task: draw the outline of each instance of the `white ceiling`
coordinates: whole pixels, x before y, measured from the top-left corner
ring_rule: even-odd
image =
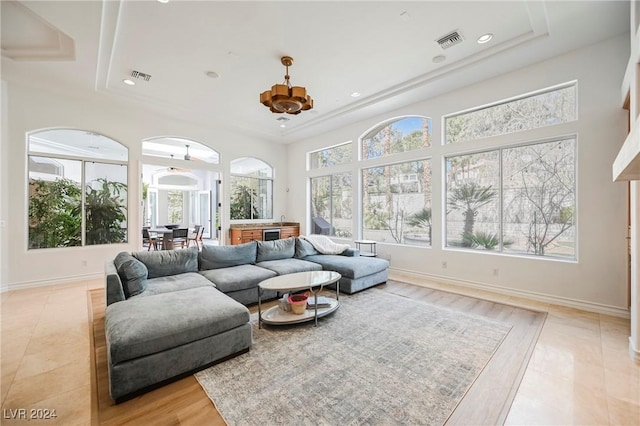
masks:
[[[172,0],[165,4],[153,0],[137,1],[2,1],[2,79],[117,99],[137,107],[278,142],[289,143],[518,68],[629,31],[629,1],[371,1],[194,1]],[[283,80],[285,70],[279,59],[289,54],[295,61],[290,71],[292,85],[305,86],[314,99],[315,109],[294,116],[274,114],[258,102],[260,93]],[[461,33],[465,41],[444,51],[434,41],[455,29]],[[122,83],[134,70],[151,75],[150,81],[137,80],[134,87]],[[491,42],[480,45],[475,39],[487,32],[495,34]],[[283,130],[276,119],[283,116],[290,119]],[[431,59],[444,54],[447,60],[436,64]],[[216,80],[206,76],[208,70],[220,74]],[[362,94],[357,99],[349,96],[356,91]]]

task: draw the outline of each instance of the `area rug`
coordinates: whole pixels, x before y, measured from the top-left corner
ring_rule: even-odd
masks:
[[[420,424],[439,425],[445,422],[511,329],[509,325],[410,299],[377,289],[371,289],[354,295],[341,297],[341,306],[335,313],[320,320],[316,328],[311,322],[294,326],[257,328],[257,314],[252,315],[253,329],[253,344],[250,352],[197,373],[196,378],[229,425],[301,424]]]

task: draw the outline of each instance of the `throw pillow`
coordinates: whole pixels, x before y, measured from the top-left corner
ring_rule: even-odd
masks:
[[[234,266],[249,264],[255,264],[256,260],[256,242],[250,242],[244,244],[224,246],[211,246],[207,245],[203,246],[202,250],[199,256],[200,270],[207,270],[224,268]]]
[[[288,238],[286,239],[282,239],[264,242],[262,241],[258,241],[257,252],[257,262],[285,259],[294,257],[295,251],[295,238]]]
[[[114,260],[114,264],[120,277],[125,295],[128,298],[139,294],[146,290],[148,273],[147,267],[128,253],[123,252],[118,254]]]
[[[133,253],[134,257],[146,265],[148,271],[148,279],[159,277],[175,275],[183,273],[198,271],[198,247],[193,247],[186,249],[167,250],[157,251],[144,251]]]
[[[295,258],[303,258],[310,255],[315,255],[320,254],[313,246],[310,242],[300,238],[296,238],[295,245]]]

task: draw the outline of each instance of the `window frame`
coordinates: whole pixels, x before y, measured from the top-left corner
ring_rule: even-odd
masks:
[[[275,171],[272,165],[261,159],[256,157],[245,156],[234,159],[230,162],[229,197],[229,207],[233,202],[233,182],[234,178],[239,178],[248,179],[252,182],[256,182],[258,189],[261,182],[269,182],[268,191],[270,194],[270,200],[268,201],[269,213],[266,217],[258,218],[253,217],[240,219],[234,219],[230,217],[230,221],[233,223],[240,223],[244,221],[274,220],[274,205]],[[232,170],[234,161],[240,160],[250,158],[259,161],[269,168],[269,172],[270,176],[256,176],[249,174],[234,173]],[[259,191],[255,194],[259,195]]]
[[[433,185],[432,181],[433,175],[433,162],[434,160],[432,155],[426,155],[424,156],[400,159],[401,158],[394,158],[395,161],[389,162],[383,162],[373,161],[391,157],[379,157],[366,161],[371,161],[371,164],[360,164],[358,168],[359,176],[359,190],[361,194],[359,205],[360,216],[359,229],[360,235],[364,237],[366,231],[365,227],[364,194],[365,181],[364,176],[365,171],[369,169],[378,168],[391,167],[409,163],[417,163],[425,161],[429,161],[430,181],[429,187],[431,218],[431,234],[428,244],[414,244],[403,242],[405,235],[401,236],[401,241],[376,241],[382,244],[387,244],[401,246],[429,249],[433,247]],[[417,181],[397,182],[399,184],[410,184],[416,182],[419,184],[420,178]],[[397,154],[405,154],[408,152],[417,152],[418,150],[402,152]],[[416,193],[424,196],[425,191]],[[394,238],[392,233],[390,237]],[[423,210],[428,207],[424,206]],[[414,214],[420,211],[416,211]]]
[[[578,121],[579,117],[578,103],[579,89],[577,80],[572,80],[566,82],[511,97],[486,104],[469,108],[448,114],[443,114],[441,121],[441,135],[442,145],[447,146],[454,146],[464,144],[521,133],[561,125]],[[568,121],[520,130],[501,133],[453,142],[448,142],[447,121],[448,119],[507,104],[560,90],[573,87],[575,92],[574,118]]]
[[[345,165],[353,162],[353,141],[347,141],[330,146],[320,149],[307,152],[306,156],[307,158],[307,171],[320,170],[326,170],[324,169]],[[313,154],[319,153],[330,150],[335,149],[339,147],[347,146],[347,144],[350,148],[350,157],[349,161],[335,164],[317,167],[313,167],[313,163],[312,158]]]
[[[337,171],[333,173],[310,176],[308,177],[309,197],[309,221],[311,232],[313,229],[313,179],[329,178],[329,185],[330,189],[328,196],[330,201],[329,204],[330,220],[328,221],[332,229],[336,229],[334,224],[333,195],[333,180],[336,175],[349,175],[351,179],[351,195],[352,204],[350,208],[351,212],[351,223],[349,230],[351,236],[349,237],[338,236],[330,230],[329,237],[342,238],[354,238],[353,225],[353,221],[354,213],[353,209],[354,191],[354,176],[353,172],[349,170],[350,171]],[[323,170],[321,169],[313,169],[316,170]]]
[[[27,186],[26,197],[26,206],[27,214],[25,240],[25,251],[32,252],[46,250],[82,248],[118,244],[127,244],[130,240],[129,236],[130,228],[129,187],[130,187],[129,176],[129,148],[120,142],[108,136],[101,133],[81,129],[69,128],[51,128],[31,131],[26,133],[26,142],[27,146],[26,153],[27,164],[25,181]],[[31,169],[29,163],[30,157],[36,157],[60,160],[76,161],[80,163],[80,182],[81,240],[79,245],[68,246],[46,247],[30,248],[30,232],[29,207],[31,196],[29,189]],[[119,242],[99,244],[87,244],[87,237],[86,210],[86,190],[87,186],[86,175],[86,164],[94,163],[118,165],[126,167],[126,177],[127,195],[125,199],[126,205],[126,228],[124,240]],[[31,137],[43,132],[51,131],[52,130],[65,130],[73,132],[83,132],[101,136],[110,140],[122,146],[127,151],[127,160],[125,161],[76,155],[40,152],[31,150]]]
[[[578,178],[578,132],[570,133],[535,139],[485,148],[470,150],[464,150],[442,154],[442,196],[443,200],[442,231],[442,249],[447,250],[515,257],[520,257],[530,259],[537,259],[575,263],[579,262],[579,231],[578,214],[579,210],[578,187],[579,183]],[[506,150],[545,144],[549,143],[573,140],[573,155],[574,159],[573,176],[574,188],[573,186],[574,212],[573,224],[574,232],[574,247],[572,256],[542,255],[525,252],[504,252],[504,193],[503,152]],[[498,166],[499,186],[496,190],[498,194],[498,231],[499,241],[498,248],[494,250],[475,249],[468,247],[457,247],[448,245],[448,223],[446,210],[448,205],[448,183],[446,165],[448,159],[461,156],[479,154],[489,152],[498,152]]]
[[[407,115],[397,116],[383,121],[367,129],[358,139],[358,154],[357,159],[358,163],[380,160],[378,161],[384,161],[397,155],[401,155],[411,153],[420,152],[431,149],[433,145],[433,118],[425,115],[415,114],[409,114]],[[369,139],[378,134],[387,127],[400,122],[406,119],[410,119],[413,118],[427,120],[428,122],[428,134],[429,146],[421,146],[417,148],[398,152],[391,152],[387,155],[383,155],[369,158],[364,156],[365,144],[365,140]]]

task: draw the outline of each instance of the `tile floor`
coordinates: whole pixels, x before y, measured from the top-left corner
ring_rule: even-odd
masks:
[[[428,283],[408,277],[396,276],[399,280],[460,293],[471,296],[548,311],[547,319],[506,421],[507,425],[588,425],[640,425],[640,366],[632,362],[628,354],[629,320],[475,290]],[[30,415],[45,415],[46,411],[31,411],[31,409],[55,410],[57,418],[46,420],[31,419],[28,424],[57,425],[88,425],[91,419],[89,329],[87,317],[87,289],[102,287],[103,282],[99,279],[84,283],[9,292],[1,295],[1,329],[0,392],[2,400],[2,415],[0,423],[10,425],[28,423],[15,417]]]

